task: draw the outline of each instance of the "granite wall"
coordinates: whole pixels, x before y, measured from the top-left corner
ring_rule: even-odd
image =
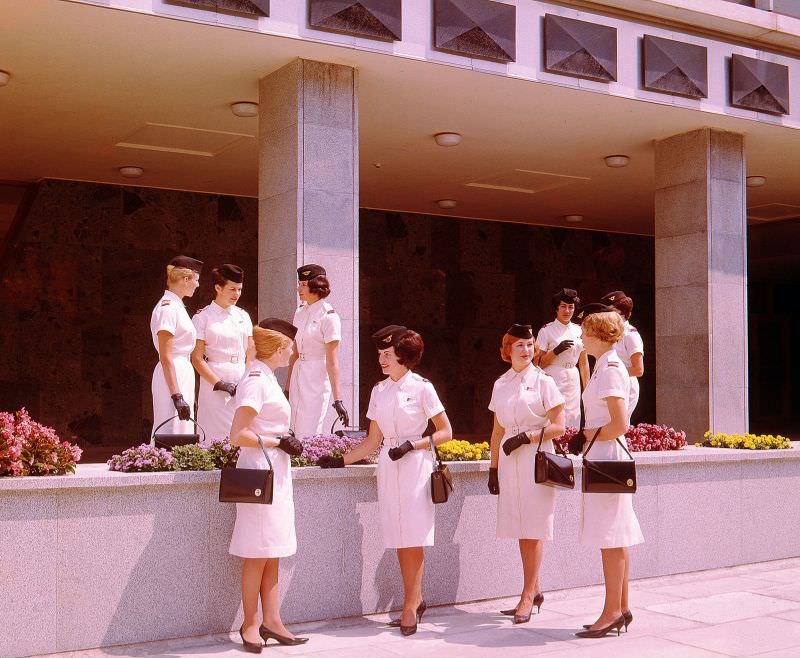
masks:
[[[550,305],[550,297],[560,286],[576,288],[584,301],[595,301],[610,290],[623,289],[636,300],[632,322],[639,328],[645,343],[645,375],[641,382],[642,395],[633,422],[655,421],[653,259],[653,239],[648,237],[475,220],[399,213],[362,209],[360,228],[361,410],[366,413],[371,388],[381,376],[369,334],[388,323],[404,324],[422,333],[427,349],[418,370],[435,384],[457,434],[489,436],[492,420],[487,408],[494,380],[508,367],[499,358],[500,341],[505,330],[512,322],[530,323],[537,329],[554,318]]]

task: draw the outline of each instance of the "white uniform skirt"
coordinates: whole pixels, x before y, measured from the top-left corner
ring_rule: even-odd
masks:
[[[230,554],[246,558],[277,558],[293,555],[296,551],[296,542],[293,493],[289,455],[278,448],[266,448],[274,470],[273,503],[269,505],[250,503],[236,503],[236,518],[229,549]],[[267,463],[261,448],[242,447],[237,462],[237,468],[267,469]]]
[[[546,374],[552,377],[565,400],[565,404],[564,409],[566,426],[578,428],[580,425],[580,398],[581,394],[580,381],[580,376],[577,367],[568,368],[564,368],[558,365],[551,365],[543,370]]]
[[[629,423],[638,402],[640,391],[640,386],[638,377],[630,377],[630,385],[628,399]]]
[[[507,538],[552,540],[556,492],[553,487],[535,483],[534,478],[534,463],[538,436],[535,443],[523,445],[507,456],[501,447],[499,456],[498,473],[500,492],[498,497],[497,522],[497,538]],[[552,440],[542,441],[542,451],[553,452]]]
[[[325,356],[317,359],[297,360],[294,365],[290,385],[290,402],[292,410],[292,426],[296,436],[300,439],[323,432],[323,422],[330,405],[331,387],[327,372]]]
[[[633,508],[633,494],[591,493],[582,493],[582,523],[580,544],[601,548],[612,548],[633,546],[644,542],[644,538],[637,518]],[[596,441],[589,452],[588,459],[627,460],[629,458],[617,441]]]
[[[382,536],[385,548],[400,548],[424,546],[432,546],[434,541],[435,511],[431,496],[430,479],[434,466],[434,458],[429,450],[413,450],[394,462],[388,457],[388,450],[396,444],[385,441],[378,458],[377,471],[378,503],[381,522]],[[410,440],[417,440],[422,437],[414,437]],[[404,442],[405,438],[397,443]]]
[[[213,385],[201,377],[200,382],[198,401],[198,423],[205,432],[208,440],[228,437],[229,435],[235,408],[233,404],[229,404],[231,398],[225,391],[213,391]],[[213,370],[221,380],[237,384],[243,376],[246,367],[245,363],[217,362],[211,361],[210,364]]]
[[[165,379],[160,360],[154,370],[151,385],[153,408],[154,430],[163,422],[177,414],[170,392]],[[194,415],[195,387],[195,372],[189,357],[177,357],[173,359],[179,391],[190,407],[192,418]],[[176,418],[170,423],[166,423],[158,433],[187,434],[194,433],[194,424],[189,421],[181,421]]]

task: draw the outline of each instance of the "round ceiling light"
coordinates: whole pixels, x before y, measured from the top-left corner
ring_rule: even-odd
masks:
[[[748,176],[746,179],[746,183],[747,187],[761,187],[765,185],[767,179],[763,176]]]
[[[441,132],[434,135],[434,139],[439,146],[448,147],[456,146],[460,143],[462,138],[461,134],[453,132]]]
[[[611,155],[605,157],[604,161],[607,166],[613,168],[618,168],[627,166],[630,160],[629,156],[623,155]]]
[[[453,199],[441,199],[436,201],[438,206],[443,209],[451,209],[457,207],[457,201]]]
[[[233,114],[238,117],[244,117],[249,118],[258,116],[259,107],[258,103],[241,101],[243,102],[236,102],[231,104],[230,108]]]
[[[584,218],[582,215],[574,214],[566,215],[563,218],[566,222],[571,223],[578,223],[582,222]]]
[[[11,75],[8,72],[0,70],[0,87],[6,86],[9,83]]]
[[[143,168],[135,166],[124,166],[119,168],[119,173],[123,176],[127,178],[138,178],[142,176],[144,172]]]

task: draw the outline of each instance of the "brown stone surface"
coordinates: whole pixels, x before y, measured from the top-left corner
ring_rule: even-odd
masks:
[[[270,0],[165,0],[169,4],[185,6],[201,9],[250,17],[269,16],[270,6]]]
[[[695,98],[706,98],[708,91],[707,60],[707,49],[701,46],[644,34],[642,42],[642,85],[647,90]]]
[[[733,54],[730,61],[730,85],[731,105],[738,107],[777,115],[789,113],[789,70],[787,66],[758,59],[751,58]]]
[[[434,44],[437,49],[465,56],[482,58],[502,62],[515,61],[516,33],[516,8],[512,5],[486,0],[434,0]]]
[[[546,14],[544,21],[544,69],[549,72],[590,79],[603,82],[617,81],[617,49],[616,28],[550,14]]]
[[[402,40],[401,0],[309,0],[308,7],[309,27],[322,30],[387,41]]]

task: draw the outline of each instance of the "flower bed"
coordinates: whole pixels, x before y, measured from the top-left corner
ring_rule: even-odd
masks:
[[[215,439],[205,444],[189,444],[175,447],[171,451],[146,444],[124,450],[121,454],[113,456],[108,462],[109,470],[125,472],[152,472],[219,469],[229,466],[235,466],[238,456],[239,448],[231,445],[229,439]]]
[[[292,466],[299,467],[316,465],[322,456],[332,456],[339,457],[359,445],[364,439],[353,439],[346,435],[342,437],[334,434],[319,434],[306,437],[301,440],[304,448],[302,455],[291,458]],[[377,459],[377,451],[365,459],[362,463],[375,463]]]
[[[83,451],[77,446],[61,439],[53,428],[42,425],[31,418],[26,409],[22,408],[15,413],[0,412],[0,476],[22,476],[59,475],[75,472],[75,468]]]
[[[675,450],[682,449],[687,445],[685,432],[666,426],[641,423],[629,428],[625,435],[627,447],[632,452]],[[568,441],[578,432],[577,428],[567,427],[564,435],[554,441],[566,452]],[[592,438],[587,435],[588,440]]]
[[[707,431],[702,442],[695,443],[696,446],[738,449],[763,450],[791,449],[790,439],[782,436],[745,434],[744,435],[734,434],[712,433],[711,431]]]
[[[442,461],[464,461],[489,460],[489,442],[473,443],[463,440],[453,439],[437,446],[437,451]]]

